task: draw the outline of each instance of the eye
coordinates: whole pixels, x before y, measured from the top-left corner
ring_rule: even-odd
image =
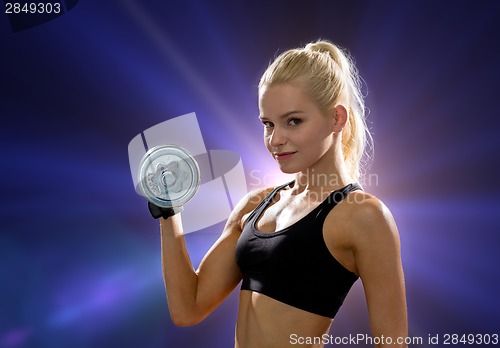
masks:
[[[300,124],[302,121],[302,120],[297,118],[293,118],[288,120],[288,124],[292,126],[296,126]]]
[[[262,121],[262,125],[263,124],[265,128],[271,128],[275,125],[272,122],[268,121]]]

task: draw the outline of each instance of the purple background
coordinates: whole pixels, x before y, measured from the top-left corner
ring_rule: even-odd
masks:
[[[0,150],[2,161],[0,247],[0,347],[232,347],[237,306],[237,290],[205,322],[190,328],[174,327],[168,313],[161,274],[157,222],[149,217],[144,200],[134,192],[127,156],[127,143],[138,133],[162,121],[191,112],[197,112],[207,149],[230,149],[241,155],[250,189],[263,184],[249,173],[268,174],[279,181],[278,171],[262,145],[256,95],[258,79],[275,53],[324,37],[350,50],[367,85],[370,126],[375,140],[375,160],[368,171],[379,179],[365,188],[386,202],[399,224],[407,286],[410,335],[424,338],[424,348],[428,335],[500,333],[499,209],[498,194],[500,127],[498,108],[500,69],[500,1],[317,1],[313,2],[215,1],[108,1],[82,0],[69,13],[44,24],[13,34],[5,15],[0,16],[1,53]],[[365,301],[359,281],[340,310],[331,332],[335,337],[369,332]],[[186,237],[193,262],[196,266],[223,228],[220,224]]]

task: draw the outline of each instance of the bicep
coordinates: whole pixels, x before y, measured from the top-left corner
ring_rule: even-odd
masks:
[[[406,301],[403,272],[400,253],[400,243],[399,236],[395,222],[387,208],[379,202],[365,207],[360,218],[361,222],[357,226],[355,246],[354,251],[356,266],[364,287],[372,330],[375,337],[379,336],[405,337],[407,333]]]
[[[236,286],[240,281],[242,277],[240,270],[236,262],[235,253],[237,242],[241,233],[243,216],[254,209],[258,202],[262,201],[262,195],[267,192],[263,190],[249,193],[240,201],[231,214],[221,235],[202,260],[197,271],[197,290],[196,303],[204,312],[213,310]]]
[[[198,281],[197,304],[202,307],[213,309],[234,289],[241,279],[241,274],[235,260],[235,249],[239,234],[238,230],[233,230],[233,226],[226,226],[222,235],[210,249],[202,260],[198,269],[196,272],[198,276]]]

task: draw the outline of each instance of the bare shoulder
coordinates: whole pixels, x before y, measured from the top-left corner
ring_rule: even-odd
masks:
[[[354,191],[348,195],[344,201],[338,207],[338,219],[342,227],[350,236],[354,246],[360,246],[387,239],[399,238],[395,222],[392,214],[389,209],[381,200],[374,196],[363,191]]]
[[[368,193],[361,191],[353,191],[333,209],[329,213],[325,222],[325,241],[330,250],[337,260],[353,273],[360,275],[364,269],[363,265],[385,257],[391,258],[394,262],[399,252],[399,236],[393,216],[385,204],[378,198]]]
[[[347,210],[355,220],[356,223],[363,225],[370,224],[374,222],[379,222],[393,220],[392,214],[387,206],[378,198],[371,194],[361,191],[354,191],[346,199],[346,203]]]
[[[250,214],[275,187],[265,187],[253,190],[247,193],[238,203],[233,210],[228,220],[228,225],[230,224],[241,229],[245,220]]]

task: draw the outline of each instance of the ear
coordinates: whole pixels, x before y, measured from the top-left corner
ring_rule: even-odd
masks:
[[[341,104],[339,104],[334,108],[333,112],[332,127],[332,131],[335,133],[339,133],[343,129],[347,122],[349,117],[347,109]]]

